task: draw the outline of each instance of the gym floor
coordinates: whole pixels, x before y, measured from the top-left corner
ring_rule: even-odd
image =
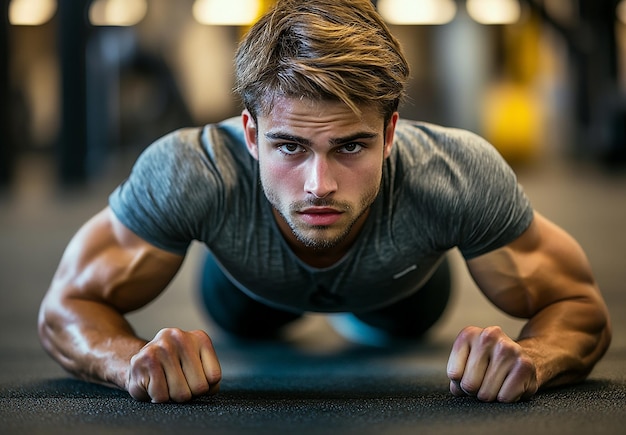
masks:
[[[321,315],[310,315],[291,329],[285,342],[261,343],[234,342],[219,334],[200,311],[194,291],[203,248],[194,245],[177,278],[159,299],[130,318],[139,334],[150,338],[163,326],[206,329],[214,339],[224,375],[220,394],[184,404],[152,404],[135,402],[124,392],[75,380],[61,369],[41,350],[36,333],[37,308],[70,237],[86,219],[105,206],[108,192],[122,179],[125,166],[83,188],[65,192],[55,186],[53,169],[45,157],[36,155],[21,159],[15,186],[0,195],[0,431],[5,434],[42,433],[186,433],[243,434],[276,433],[393,434],[418,433],[509,434],[623,434],[626,412],[626,267],[624,251],[626,244],[626,172],[609,173],[595,165],[549,160],[517,170],[519,177],[536,209],[562,226],[579,240],[589,257],[612,315],[615,333],[611,348],[584,384],[541,392],[530,401],[510,405],[481,403],[471,398],[456,398],[450,395],[445,370],[450,347],[458,331],[465,325],[500,325],[514,337],[522,323],[497,312],[483,297],[470,280],[458,254],[453,255],[456,287],[450,308],[425,343],[388,349],[352,345],[336,334]]]

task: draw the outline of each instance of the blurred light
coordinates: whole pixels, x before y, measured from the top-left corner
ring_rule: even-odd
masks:
[[[626,0],[622,0],[618,5],[616,11],[617,16],[620,21],[622,24],[626,24]]]
[[[147,4],[146,0],[95,0],[92,4],[89,10],[89,19],[92,25],[99,26],[132,26],[138,24],[145,16],[147,12]]]
[[[577,27],[579,19],[578,6],[575,1],[551,0],[544,0],[544,7],[549,16],[551,17],[559,23],[569,27]]]
[[[430,25],[438,25],[445,24],[453,20],[456,14],[457,8],[456,4],[454,0],[378,0],[378,10],[385,21],[391,24],[400,24],[407,25],[411,24]]]
[[[261,0],[196,0],[193,6],[193,14],[195,19],[201,24],[214,25],[243,25],[243,26],[252,24],[259,18],[262,9]]]
[[[12,0],[9,5],[9,22],[14,25],[36,26],[44,24],[50,20],[54,15],[57,8],[57,4],[56,0]]]
[[[467,0],[467,9],[470,16],[479,23],[484,24],[512,24],[518,21],[521,15],[521,8],[519,0]]]

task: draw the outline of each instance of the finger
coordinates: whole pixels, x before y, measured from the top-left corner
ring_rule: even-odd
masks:
[[[165,383],[164,387],[167,391],[168,398],[165,400],[171,400],[177,402],[184,402],[190,400],[193,396],[187,380],[187,375],[183,368],[183,364],[189,374],[193,373],[194,364],[187,359],[189,355],[196,353],[193,349],[197,349],[193,346],[189,346],[188,337],[188,333],[176,328],[165,328],[157,333],[150,347],[150,356],[155,365],[162,368],[162,377],[158,380]]]
[[[200,355],[202,367],[205,377],[209,385],[209,394],[216,394],[219,390],[219,386],[221,381],[222,375],[221,367],[215,351],[212,345],[208,346],[203,346],[200,350]]]
[[[460,387],[460,385],[458,381],[451,380],[450,383],[450,391],[454,396],[458,397],[462,397],[467,395]]]
[[[500,327],[495,326],[482,329],[473,339],[471,351],[461,385],[464,390],[476,395],[482,400],[495,400],[498,392],[512,365],[511,360],[519,355],[517,345],[504,333]]]
[[[509,370],[509,365],[500,363],[496,360],[492,359],[487,367],[481,383],[476,395],[479,400],[486,402],[491,402],[496,400],[499,396],[504,382],[507,377]]]
[[[193,338],[191,341],[179,342],[183,346],[179,349],[180,359],[180,368],[183,378],[186,383],[186,389],[183,384],[170,387],[170,394],[176,394],[176,401],[183,401],[191,399],[191,397],[211,393],[217,392],[219,383],[221,379],[221,368],[210,338],[204,331],[197,330],[190,333]],[[173,366],[172,368],[174,375],[179,375]]]
[[[129,388],[128,386],[128,391],[131,396],[136,400],[146,402],[152,400],[148,393],[147,388],[149,381],[146,379],[142,379],[138,381],[132,380],[128,382]]]
[[[188,386],[193,396],[203,395],[211,392],[211,387],[219,384],[221,377],[221,369],[210,338],[205,332],[197,330],[190,333],[195,339],[192,346],[188,347],[182,354],[181,359],[182,370],[187,381]]]
[[[142,401],[164,402],[168,400],[169,396],[164,374],[160,364],[154,364],[152,347],[144,347],[139,353],[132,358],[130,362],[128,386],[127,390],[131,396],[137,400]]]
[[[523,392],[519,385],[525,382],[524,374],[515,369],[516,367],[524,357],[518,344],[507,338],[504,340],[500,341],[491,348],[491,354],[489,364],[482,384],[477,396],[479,400],[486,401],[494,401],[496,400],[510,402],[517,401]]]
[[[460,382],[460,388],[469,395],[476,396],[479,392],[484,382],[489,366],[489,353],[481,346],[476,346],[472,348],[468,357],[466,367]]]
[[[163,361],[163,365],[164,373],[170,400],[177,402],[185,402],[190,400],[193,396],[186,377],[182,367],[182,361],[174,354]]]
[[[188,389],[192,396],[196,396],[205,394],[209,391],[210,387],[209,381],[206,377],[201,357],[199,351],[196,350],[189,353],[183,354],[181,358],[181,364],[183,376],[187,384]]]
[[[475,396],[478,392],[482,384],[489,365],[490,339],[491,334],[487,334],[487,340],[485,337],[485,329],[474,327],[466,327],[459,334],[454,344],[448,366],[448,375],[450,379],[456,381],[459,387],[466,395]]]
[[[498,401],[503,402],[510,403],[528,399],[534,395],[538,389],[535,366],[529,358],[519,358],[511,371],[503,382],[497,397]]]
[[[470,353],[470,342],[471,338],[467,328],[459,333],[452,347],[447,366],[447,374],[450,380],[460,382],[466,369],[467,359]]]
[[[165,372],[161,368],[156,368],[150,372],[150,377],[144,381],[148,385],[145,385],[148,394],[153,404],[154,403],[163,403],[169,401],[170,397],[168,385]]]

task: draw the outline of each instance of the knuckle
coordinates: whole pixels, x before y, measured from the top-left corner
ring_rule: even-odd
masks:
[[[196,396],[203,395],[209,392],[210,388],[210,386],[209,382],[204,381],[199,381],[194,384],[195,385],[190,385],[191,393],[191,394]]]
[[[194,330],[189,332],[194,335],[203,339],[208,339],[210,342],[210,338],[209,336],[205,331],[201,330]]]
[[[167,343],[161,342],[156,342],[158,343],[153,343],[142,350],[141,355],[138,355],[138,362],[150,368],[160,366],[160,362],[167,358],[170,353],[170,347]]]
[[[502,329],[498,326],[491,326],[483,329],[480,335],[480,342],[491,343],[498,341],[503,337],[503,333]]]
[[[222,379],[222,374],[221,369],[217,368],[212,370],[211,370],[206,374],[208,383],[212,385],[220,383]]]
[[[529,379],[533,382],[536,380],[536,367],[532,359],[526,356],[523,356],[518,359],[516,363],[515,370],[520,376]]]
[[[149,372],[155,369],[159,366],[159,362],[158,353],[156,349],[152,347],[147,347],[131,358],[131,366],[133,373],[147,371]]]
[[[462,391],[469,395],[476,395],[478,391],[478,386],[472,382],[471,382],[463,380],[460,383],[460,387]]]
[[[530,357],[526,355],[522,355],[519,359],[519,365],[522,370],[535,372],[535,366],[534,361]]]
[[[151,399],[153,403],[165,403],[170,401],[171,400],[167,392],[162,392],[164,393],[158,392],[154,392],[156,393],[152,393]]]
[[[136,383],[133,383],[129,386],[128,391],[129,395],[130,394],[132,398],[138,401],[143,401],[143,402],[151,400],[145,389]]]
[[[177,341],[181,339],[184,335],[184,331],[178,328],[163,328],[156,334],[155,339],[164,340],[172,340]]]
[[[194,337],[200,341],[200,343],[211,348],[213,348],[213,344],[212,340],[206,332],[201,330],[195,330],[190,332]]]
[[[496,400],[496,396],[489,392],[480,390],[476,395],[477,399],[483,402],[492,402]]]
[[[447,375],[450,380],[459,382],[461,380],[462,376],[462,372],[458,370],[453,369],[449,369],[447,372]]]
[[[473,336],[478,332],[480,331],[480,328],[475,326],[466,326],[461,330],[460,335],[467,337]]]
[[[499,394],[497,398],[498,402],[505,403],[514,403],[519,401],[520,397],[521,396],[514,396],[516,397],[509,396],[505,394]]]
[[[186,402],[190,401],[193,397],[193,395],[191,391],[187,390],[182,390],[171,394],[169,399],[175,402],[180,403]]]
[[[503,358],[514,358],[519,359],[521,355],[521,347],[516,343],[510,340],[500,340],[495,343],[494,348],[496,354]]]

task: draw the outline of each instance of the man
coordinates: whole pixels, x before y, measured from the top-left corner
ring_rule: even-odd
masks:
[[[348,323],[376,338],[419,338],[435,322],[447,303],[450,283],[445,255],[451,249],[459,249],[480,289],[501,311],[529,319],[517,340],[509,337],[498,327],[466,327],[454,342],[447,369],[452,394],[474,396],[483,401],[515,402],[532,396],[539,388],[582,380],[607,349],[611,338],[608,314],[581,248],[568,234],[532,210],[511,170],[486,142],[467,132],[399,119],[397,109],[408,78],[408,66],[399,46],[368,0],[282,0],[248,32],[236,55],[237,88],[245,108],[241,117],[199,129],[184,129],[159,140],[143,153],[128,179],[111,195],[109,205],[83,226],[69,244],[40,310],[39,330],[43,346],[65,369],[84,379],[125,389],[137,400],[180,402],[218,391],[221,369],[208,334],[166,327],[150,341],[137,337],[123,315],[152,301],[177,273],[191,240],[205,242],[211,252],[205,266],[202,292],[208,313],[229,333],[250,337],[269,336],[308,311],[344,313]]]

